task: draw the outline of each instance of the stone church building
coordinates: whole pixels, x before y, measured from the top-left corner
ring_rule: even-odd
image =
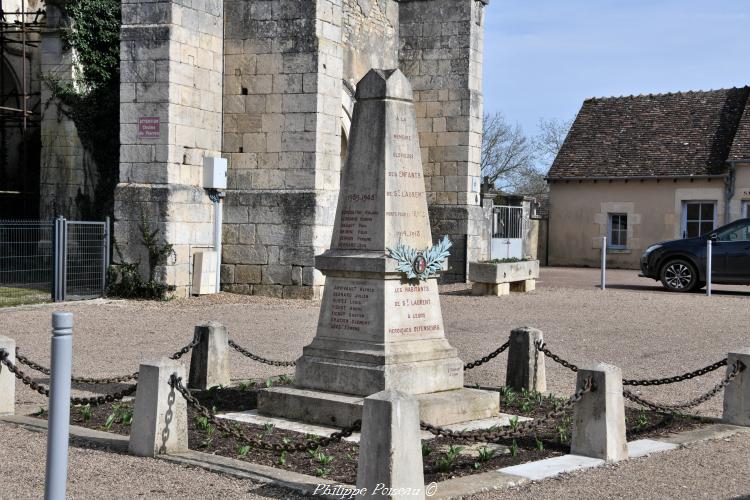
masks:
[[[292,298],[317,298],[324,279],[314,268],[314,257],[330,245],[342,165],[345,159],[356,84],[370,68],[400,68],[413,85],[425,181],[434,238],[447,234],[455,243],[445,280],[465,281],[467,261],[488,257],[491,205],[483,207],[480,191],[480,153],[483,109],[482,99],[483,19],[488,0],[122,0],[120,87],[120,178],[114,194],[114,237],[127,259],[144,257],[139,226],[144,215],[176,250],[163,272],[180,296],[191,292],[193,255],[213,246],[214,203],[203,183],[203,158],[221,156],[228,160],[228,183],[224,195],[221,280],[224,291]],[[55,210],[74,218],[66,202],[76,190],[87,189],[65,172],[81,168],[78,161],[57,162],[58,182],[45,189],[42,216],[52,216]],[[42,141],[42,156],[54,158],[76,150],[74,129],[66,144]],[[59,74],[71,71],[71,58],[53,44],[47,51],[42,40],[42,54],[59,59],[51,67]],[[64,4],[48,5],[48,24],[64,16]],[[63,15],[49,16],[50,9]]]

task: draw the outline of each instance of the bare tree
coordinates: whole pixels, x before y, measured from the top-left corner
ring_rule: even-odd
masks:
[[[516,194],[536,196],[546,193],[548,189],[544,178],[561,147],[572,124],[572,120],[546,119],[539,119],[538,134],[529,141],[519,124],[512,126],[506,122],[504,115],[498,112],[484,117],[481,163],[482,175],[490,184],[503,191]]]
[[[507,123],[503,114],[499,112],[492,114],[485,114],[484,118],[481,157],[481,172],[486,181],[502,190],[512,190],[519,179],[533,164],[533,153],[531,145],[519,124],[512,126]]]
[[[541,118],[538,124],[538,132],[533,142],[534,151],[538,162],[538,166],[545,171],[548,171],[561,148],[565,140],[574,120],[545,119]]]

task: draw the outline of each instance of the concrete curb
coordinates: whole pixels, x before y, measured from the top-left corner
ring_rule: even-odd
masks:
[[[302,494],[311,495],[319,485],[329,485],[349,489],[353,485],[344,485],[316,477],[220,456],[190,450],[186,452],[173,455],[159,455],[155,457],[174,463],[196,467],[210,471],[283,487]],[[440,482],[431,498],[440,500],[465,497],[469,495],[516,487],[534,479],[496,470],[483,473],[460,477]],[[671,445],[677,448],[665,447],[655,449],[652,453],[663,452],[708,440],[723,439],[739,433],[749,433],[750,428],[719,423],[711,423],[700,429],[685,431],[649,441]],[[122,453],[127,453],[129,438],[126,436],[70,425],[71,441],[91,443]],[[16,415],[0,417],[0,423],[12,424],[34,431],[47,432],[47,421],[33,417]],[[561,468],[557,474],[581,470],[581,466],[569,469]],[[596,467],[607,463],[600,460],[594,460],[591,465],[583,468]],[[329,495],[315,495],[321,498],[341,498]],[[537,461],[524,464],[533,467],[542,461]],[[575,461],[576,455],[565,455],[557,458],[571,457]],[[646,456],[651,453],[640,454],[631,458]]]

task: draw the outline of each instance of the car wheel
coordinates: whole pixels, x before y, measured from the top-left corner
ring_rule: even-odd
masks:
[[[696,288],[699,282],[695,266],[686,260],[677,259],[669,261],[662,267],[660,275],[662,284],[667,290],[675,292],[688,292]]]

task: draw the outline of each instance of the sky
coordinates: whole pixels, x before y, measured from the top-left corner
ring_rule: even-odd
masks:
[[[750,85],[750,0],[491,0],[486,12],[484,59],[484,84],[485,112],[503,112],[509,122],[520,124],[528,135],[535,135],[539,118],[564,120],[574,118],[585,98],[696,90],[705,90]]]

